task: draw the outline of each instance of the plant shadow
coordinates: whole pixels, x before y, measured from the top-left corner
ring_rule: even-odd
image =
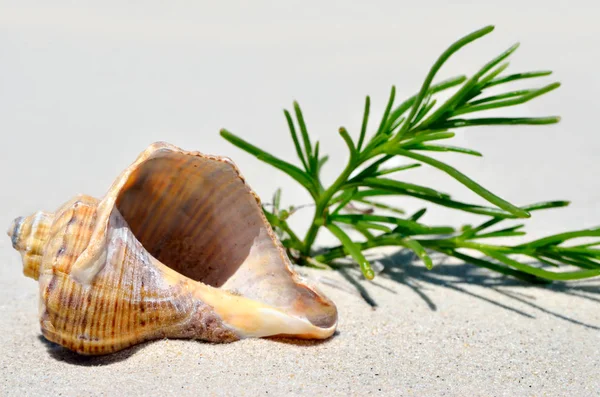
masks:
[[[558,293],[569,295],[575,298],[600,303],[600,279],[581,280],[576,282],[556,282],[546,285],[535,285],[467,263],[447,263],[448,258],[443,255],[433,256],[436,265],[429,271],[418,259],[411,250],[400,250],[387,255],[379,256],[377,260],[382,268],[373,281],[367,281],[355,266],[341,266],[337,269],[362,298],[374,309],[378,304],[368,291],[367,285],[389,289],[376,282],[377,278],[392,280],[407,287],[420,297],[431,311],[437,311],[437,305],[428,293],[428,287],[432,286],[444,288],[464,294],[527,318],[535,318],[535,311],[542,312],[568,322],[594,330],[600,330],[600,326],[588,323],[546,308],[539,302],[533,294],[528,294],[526,290],[545,289]],[[470,285],[474,285],[486,288],[498,295],[498,300],[479,294],[472,288],[464,288]],[[524,306],[533,309],[532,313],[521,310]]]

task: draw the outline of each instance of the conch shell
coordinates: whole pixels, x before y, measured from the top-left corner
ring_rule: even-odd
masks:
[[[159,142],[151,145],[119,176],[103,199],[82,195],[70,200],[54,213],[38,212],[28,217],[16,218],[8,231],[14,248],[21,253],[25,275],[39,281],[41,331],[45,338],[80,354],[93,355],[115,352],[145,341],[160,338],[186,338],[217,342],[229,342],[248,337],[281,336],[322,339],[330,337],[337,327],[337,311],[334,303],[294,272],[285,251],[265,218],[258,197],[245,182],[234,162],[226,158],[185,151],[168,143]]]

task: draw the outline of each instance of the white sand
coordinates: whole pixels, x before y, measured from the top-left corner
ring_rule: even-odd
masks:
[[[15,217],[42,209],[51,211],[78,192],[101,196],[113,180],[151,141],[165,140],[187,149],[231,156],[238,164],[251,186],[267,201],[276,187],[284,187],[284,205],[308,203],[308,195],[284,176],[220,139],[218,129],[224,126],[287,160],[296,156],[280,109],[299,99],[311,131],[332,158],[323,175],[330,182],[347,158],[336,129],[343,123],[356,137],[365,94],[373,95],[374,127],[393,83],[402,99],[416,91],[434,58],[455,38],[489,23],[497,24],[497,31],[458,56],[443,70],[442,77],[472,72],[515,41],[523,42],[508,72],[555,69],[555,78],[518,85],[514,89],[545,84],[556,79],[564,83],[558,91],[513,110],[507,109],[492,115],[563,115],[563,121],[556,126],[476,129],[460,131],[452,144],[483,151],[485,159],[457,155],[439,156],[511,202],[523,204],[552,199],[572,199],[570,208],[537,213],[526,224],[533,237],[600,224],[600,189],[597,181],[600,140],[597,125],[600,47],[599,6],[584,6],[582,2],[514,1],[451,7],[441,0],[411,8],[402,2],[307,2],[214,4],[145,2],[135,8],[103,1],[98,9],[23,0],[10,7],[0,4],[0,182],[0,231]],[[445,265],[428,272],[419,264],[398,256],[374,282],[349,283],[357,273],[310,272],[311,276],[328,280],[323,289],[340,307],[339,333],[326,343],[250,339],[222,346],[190,341],[157,341],[104,358],[81,358],[41,339],[38,325],[36,284],[22,275],[19,257],[6,237],[0,236],[0,396],[168,395],[308,395],[587,396],[600,395],[600,280],[540,288],[517,283],[468,265]],[[445,175],[425,167],[405,173],[407,180],[454,193],[459,200],[482,202]],[[433,207],[424,218],[427,223],[461,225],[477,218]],[[292,218],[292,226],[303,230],[310,218],[310,208]],[[422,203],[409,199],[398,204],[412,211]],[[361,289],[378,308],[374,309],[355,293]],[[332,237],[323,233],[321,243],[329,243]]]
[[[421,265],[404,263],[401,267],[392,267],[372,284],[358,282],[378,306],[373,308],[352,292],[357,290],[339,274],[317,271],[310,274],[337,284],[337,288],[324,286],[324,291],[338,303],[340,312],[339,332],[330,340],[318,343],[289,340],[246,340],[223,345],[214,345],[193,341],[160,340],[105,357],[89,358],[78,356],[43,340],[39,333],[35,284],[14,271],[6,274],[0,296],[1,324],[0,386],[3,395],[130,395],[139,396],[188,395],[221,395],[244,396],[267,395],[374,395],[589,396],[600,394],[600,310],[600,281],[547,289],[516,285],[510,280],[495,278],[471,266],[446,266],[428,273]]]

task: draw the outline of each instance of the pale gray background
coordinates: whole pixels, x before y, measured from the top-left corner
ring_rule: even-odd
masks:
[[[336,129],[342,124],[357,136],[365,94],[372,95],[374,115],[380,115],[392,83],[401,99],[415,92],[434,59],[456,38],[490,23],[497,31],[459,53],[441,72],[441,78],[471,72],[518,40],[523,45],[512,58],[510,72],[551,68],[556,74],[533,85],[559,80],[561,89],[514,110],[506,109],[498,114],[526,116],[561,115],[559,125],[535,127],[477,128],[460,130],[453,143],[484,152],[484,159],[453,155],[441,156],[493,191],[519,205],[547,199],[572,199],[571,207],[537,214],[527,223],[532,237],[600,224],[600,189],[597,182],[600,135],[597,129],[600,46],[599,7],[592,2],[526,1],[429,2],[365,1],[140,2],[95,2],[96,7],[72,2],[0,1],[0,172],[2,177],[0,226],[38,209],[53,210],[78,192],[102,196],[117,175],[150,143],[162,139],[187,149],[229,156],[238,164],[251,186],[268,202],[275,188],[284,187],[284,205],[307,203],[308,196],[287,177],[229,144],[217,134],[222,126],[285,159],[295,156],[281,109],[299,100],[312,134],[332,158],[324,173],[326,180],[334,178],[347,157]],[[401,282],[381,278],[387,289],[365,285],[380,306],[373,314],[360,298],[330,287],[327,291],[341,307],[340,335],[328,344],[307,347],[260,341],[215,348],[201,344],[156,343],[103,368],[86,367],[63,353],[49,354],[37,337],[35,284],[21,275],[19,258],[6,237],[0,240],[0,316],[2,389],[7,393],[36,389],[51,394],[112,393],[98,378],[111,379],[116,386],[168,392],[189,383],[188,392],[235,393],[236,384],[248,393],[357,392],[434,394],[470,392],[486,395],[585,395],[598,390],[599,305],[587,289],[587,299],[536,289],[537,303],[507,302],[523,307],[509,311],[499,294],[481,300],[440,283],[426,284],[435,309]],[[438,187],[463,200],[480,201],[445,175],[424,167],[410,173],[409,180]],[[457,212],[432,208],[426,222],[458,224],[474,219]],[[444,348],[455,333],[480,335],[478,351],[455,354],[464,342]],[[168,366],[177,366],[178,378],[141,372]],[[175,345],[185,353],[177,365],[162,355]],[[207,368],[198,369],[198,351],[216,355]],[[302,230],[310,217],[310,209],[291,220]],[[522,339],[530,348],[511,350]],[[406,208],[416,209],[420,203],[407,199]],[[530,317],[514,314],[527,307]],[[386,370],[376,377],[368,368]],[[374,335],[369,327],[387,330]],[[38,376],[48,374],[44,385]],[[232,373],[238,365],[247,369]]]

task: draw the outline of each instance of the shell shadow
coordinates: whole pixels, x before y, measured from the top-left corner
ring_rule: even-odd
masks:
[[[114,353],[103,355],[93,356],[89,356],[78,354],[60,345],[48,340],[42,335],[38,335],[38,340],[44,344],[49,355],[55,360],[64,362],[68,364],[80,366],[104,366],[109,365],[126,360],[147,346],[156,341],[156,340],[144,342]],[[339,335],[339,331],[337,329],[330,338],[319,340],[303,339],[290,337],[276,336],[263,338],[279,343],[305,347],[309,347],[327,344],[335,337]],[[204,343],[210,345],[213,343],[191,340],[187,340],[191,343]]]
[[[379,257],[378,261],[383,265],[383,269],[375,278],[375,282],[378,277],[392,280],[407,287],[419,296],[431,311],[437,311],[437,306],[435,302],[427,293],[428,287],[433,286],[444,288],[468,295],[476,299],[486,302],[524,317],[535,318],[538,311],[565,321],[594,330],[600,330],[600,326],[588,323],[572,317],[570,314],[563,314],[545,307],[543,302],[536,301],[535,295],[525,293],[530,289],[545,289],[561,294],[569,295],[576,299],[583,299],[600,304],[600,279],[591,279],[574,282],[556,282],[546,285],[535,285],[507,276],[496,273],[468,263],[456,264],[447,264],[445,255],[433,256],[436,264],[432,270],[428,270],[410,250],[400,250],[385,256]],[[378,305],[368,292],[367,285],[377,289],[383,286],[367,281],[356,267],[349,267],[345,266],[340,268],[342,274],[370,306],[374,308]],[[471,289],[464,288],[469,285],[475,285],[489,289],[498,295],[498,300],[478,294]]]
[[[56,360],[64,362],[68,364],[82,366],[103,366],[126,360],[135,354],[144,347],[151,343],[151,341],[136,345],[114,353],[98,356],[91,356],[81,355],[71,351],[59,345],[48,340],[43,335],[38,335],[38,339],[44,344],[49,355]]]

